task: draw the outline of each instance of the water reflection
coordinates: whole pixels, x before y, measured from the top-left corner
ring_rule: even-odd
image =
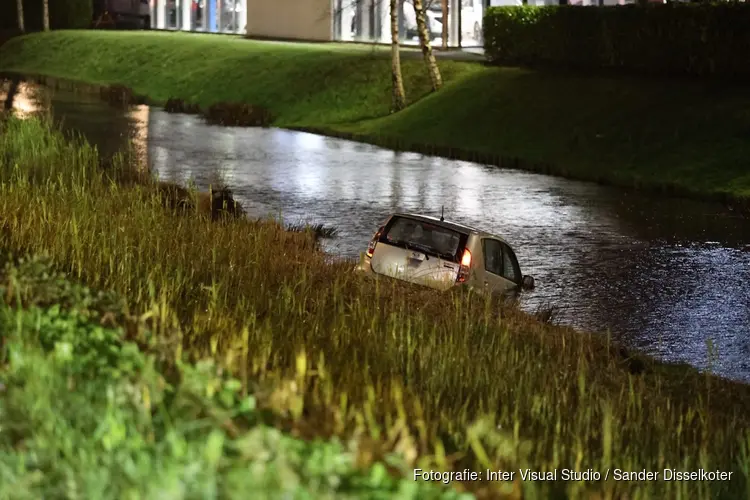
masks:
[[[142,107],[124,113],[95,100],[58,92],[52,99],[53,114],[110,152],[122,146],[128,138],[136,140],[151,167],[164,179],[186,182],[191,177],[199,187],[206,188],[220,170],[245,206],[254,215],[282,214],[288,221],[307,220],[336,226],[341,235],[326,246],[331,253],[355,257],[366,245],[374,230],[390,212],[404,210],[438,214],[444,205],[446,217],[488,229],[506,237],[515,246],[525,272],[537,276],[538,289],[523,296],[524,307],[532,309],[549,302],[562,308],[560,320],[585,330],[609,330],[624,342],[665,359],[709,367],[709,343],[719,356],[710,367],[719,374],[750,381],[746,332],[750,326],[750,251],[750,222],[715,204],[666,199],[538,175],[407,153],[397,153],[358,143],[281,130],[206,127],[198,117],[168,114]],[[26,89],[33,106],[43,98],[43,92]]]
[[[2,88],[2,100],[18,117],[25,117],[42,114],[49,108],[49,97],[45,91],[37,86],[23,81],[19,82],[6,81],[2,80],[0,88]],[[11,93],[15,90],[14,94]]]
[[[136,156],[138,160],[137,164],[147,168],[149,164],[148,148],[150,115],[150,107],[142,105],[140,106],[135,106],[130,110],[127,115],[128,120],[131,124],[130,129],[130,144],[131,150]]]

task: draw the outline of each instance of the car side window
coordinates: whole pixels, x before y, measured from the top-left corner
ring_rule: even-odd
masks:
[[[503,276],[503,258],[502,245],[498,240],[490,239],[483,239],[482,243],[483,249],[485,270],[491,273],[499,276]]]
[[[503,258],[503,277],[515,283],[520,283],[522,278],[519,265],[516,257],[512,249],[507,244],[501,243]]]

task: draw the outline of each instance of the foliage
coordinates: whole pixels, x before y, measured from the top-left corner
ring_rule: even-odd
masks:
[[[652,498],[747,496],[750,387],[646,360],[635,364],[606,337],[541,324],[511,305],[497,304],[462,290],[437,296],[432,291],[391,281],[371,282],[350,272],[351,262],[332,262],[310,245],[311,234],[290,232],[274,221],[212,221],[166,212],[147,189],[121,186],[94,172],[95,160],[71,153],[63,158],[48,150],[59,143],[45,123],[27,120],[9,125],[10,136],[0,154],[0,246],[15,252],[49,253],[57,269],[91,286],[121,293],[152,332],[137,342],[151,347],[164,373],[185,361],[211,359],[239,381],[240,390],[255,395],[258,407],[273,410],[278,427],[308,438],[337,436],[360,443],[358,459],[367,464],[396,452],[402,459],[402,466],[441,470],[532,467],[549,471],[554,468],[656,470],[666,467],[734,471],[732,482],[471,483],[464,486],[473,489],[492,488],[495,493],[580,497],[584,492]],[[30,146],[24,161],[77,177],[77,183],[31,177],[6,154],[15,139]],[[189,448],[179,456],[193,467],[154,476],[199,481],[201,489],[212,483],[193,470],[213,474],[217,463],[201,461]],[[112,342],[112,336],[92,327],[80,335],[104,340],[78,342],[60,326],[46,345],[61,341],[71,346],[54,350],[66,353]],[[134,416],[126,427],[108,421],[118,445],[128,450],[148,446],[121,429],[145,424]],[[23,329],[38,324],[80,326],[81,317],[51,309],[48,321],[13,321]],[[118,481],[168,462],[157,457],[148,461],[124,460]],[[108,379],[130,373],[131,367],[112,374],[94,357],[83,355],[88,371],[108,373]],[[65,377],[48,376],[37,390],[61,391]],[[39,424],[63,409],[40,410]],[[195,451],[220,440],[209,433]],[[68,447],[64,435],[44,438]],[[198,419],[195,409],[173,413]],[[165,437],[161,442],[171,454],[176,447]],[[112,404],[99,389],[102,407]],[[58,164],[49,166],[44,158],[57,158]],[[150,366],[130,360],[128,367]],[[110,348],[96,347],[103,357]]]
[[[615,69],[638,73],[734,77],[750,77],[750,66],[743,55],[750,46],[750,37],[743,28],[750,20],[750,5],[738,2],[694,3],[674,3],[583,8],[575,6],[517,7],[494,7],[487,10],[484,22],[485,51],[489,60],[497,64],[503,64],[591,69]]]
[[[176,383],[169,383],[157,369],[156,358],[125,338],[123,325],[102,326],[100,320],[115,311],[120,321],[128,314],[123,301],[111,293],[96,293],[70,281],[52,269],[49,259],[35,257],[8,264],[0,275],[0,295],[15,297],[14,308],[0,301],[0,331],[3,335],[0,370],[0,498],[197,498],[246,498],[248,494],[268,498],[324,498],[379,497],[459,499],[457,492],[390,476],[381,462],[361,471],[356,464],[356,450],[336,439],[305,442],[262,423],[254,396],[240,393],[241,382],[221,375],[209,359],[193,365],[181,364]],[[243,427],[240,432],[227,432],[227,419]],[[389,457],[390,462],[399,463],[398,457]]]

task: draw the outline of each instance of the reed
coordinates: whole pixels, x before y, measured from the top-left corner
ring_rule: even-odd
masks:
[[[237,219],[217,221],[164,209],[158,194],[147,185],[114,183],[112,172],[99,169],[96,151],[82,142],[70,143],[43,121],[4,121],[0,144],[0,248],[17,253],[47,253],[68,277],[100,289],[111,289],[125,297],[134,310],[143,314],[159,304],[164,344],[172,346],[173,361],[211,358],[241,381],[245,391],[259,392],[281,428],[305,437],[340,435],[371,443],[371,459],[394,449],[422,469],[564,469],[610,471],[608,481],[539,483],[492,483],[464,485],[480,494],[560,494],[576,499],[586,492],[614,498],[747,498],[750,388],[701,374],[687,367],[664,365],[643,357],[634,371],[634,357],[599,334],[577,332],[542,322],[509,304],[496,303],[462,289],[443,294],[394,281],[366,279],[351,272],[352,262],[333,262],[317,249],[313,232],[289,231],[277,222]],[[612,480],[614,470],[700,469],[733,471],[732,480],[703,483],[680,481],[630,482]]]

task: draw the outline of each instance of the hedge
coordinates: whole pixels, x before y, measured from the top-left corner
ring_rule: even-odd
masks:
[[[733,3],[689,4],[680,3],[597,7],[563,6],[531,7],[492,7],[487,10],[484,20],[485,53],[490,62],[496,64],[530,66],[552,66],[586,69],[619,69],[631,72],[670,75],[688,75],[733,77],[750,75],[750,3]]]
[[[93,15],[93,0],[49,0],[50,29],[68,29],[87,28],[91,26]],[[23,0],[25,28],[27,32],[43,30],[43,0]],[[17,29],[18,25],[17,21],[16,0],[0,0],[0,29]]]

